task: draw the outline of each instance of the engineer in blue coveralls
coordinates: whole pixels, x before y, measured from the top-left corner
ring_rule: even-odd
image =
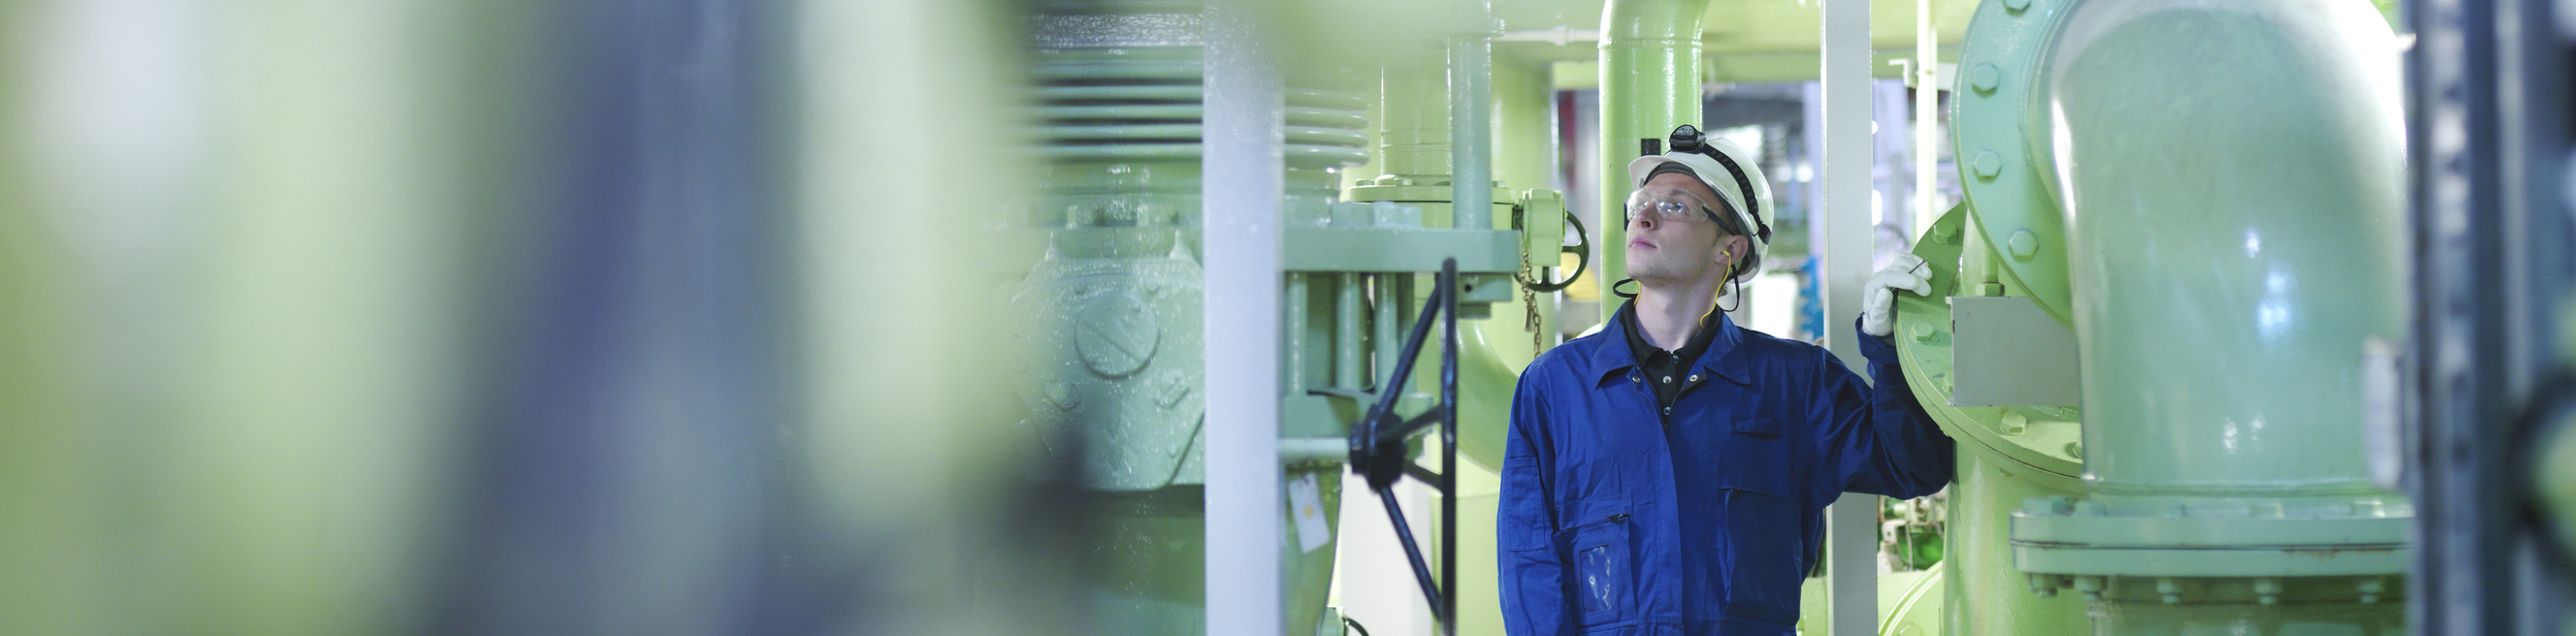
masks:
[[[1822,509],[1846,491],[1910,499],[1936,492],[1952,478],[1954,447],[1906,389],[1889,334],[1894,290],[1930,291],[1919,260],[1906,253],[1872,278],[1865,294],[1859,342],[1877,384],[1865,383],[1824,348],[1742,329],[1716,308],[1722,286],[1754,276],[1768,243],[1771,208],[1767,186],[1749,154],[1724,141],[1677,129],[1672,151],[1631,162],[1626,255],[1636,294],[1601,331],[1553,349],[1531,363],[1520,379],[1513,406],[1498,518],[1501,604],[1508,633],[1517,636],[1572,634],[1788,635],[1797,620],[1801,584],[1822,543]]]

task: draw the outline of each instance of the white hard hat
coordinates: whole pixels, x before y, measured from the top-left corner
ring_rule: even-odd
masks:
[[[1740,283],[1759,274],[1772,236],[1773,202],[1768,185],[1753,154],[1722,138],[1704,137],[1693,127],[1685,125],[1675,130],[1672,150],[1663,154],[1641,156],[1628,165],[1632,187],[1640,187],[1664,165],[1676,165],[1717,193],[1732,210],[1738,228],[1751,244],[1751,250],[1734,278]]]

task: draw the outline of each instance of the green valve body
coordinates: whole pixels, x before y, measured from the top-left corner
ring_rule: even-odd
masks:
[[[2074,330],[2081,387],[2081,440],[2061,456],[2081,466],[2082,495],[2026,493],[2010,523],[2012,562],[2039,595],[2078,594],[2092,602],[2096,634],[2383,633],[2400,625],[2409,502],[2371,486],[2361,448],[2359,373],[2365,339],[2402,337],[2402,123],[2397,100],[2395,45],[2388,26],[2366,1],[2262,0],[2227,3],[2033,0],[1982,4],[1961,48],[1954,135],[1972,217],[1963,227],[1962,288],[1975,295],[2017,292]],[[2038,467],[2042,485],[2059,471],[2021,442],[2037,418],[2016,422],[1945,418],[1980,462],[1963,462],[1962,486],[1976,478],[1967,464],[2025,474]],[[1907,344],[1909,377],[1941,387],[1942,311],[1910,298],[1902,312],[1922,312],[1923,341]],[[1992,545],[1963,527],[1953,531],[1957,559]],[[1953,576],[1976,565],[1955,561]]]

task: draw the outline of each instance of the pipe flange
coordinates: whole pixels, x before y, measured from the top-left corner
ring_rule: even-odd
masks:
[[[1960,262],[1967,237],[1965,205],[1948,211],[1926,229],[1913,253],[1931,265],[1931,295],[1898,294],[1893,338],[1908,387],[1940,426],[1965,449],[2016,476],[2058,491],[2080,491],[2083,462],[2081,451],[2081,409],[2069,407],[1951,407],[1953,361],[1950,296],[1979,293],[1962,285]]]
[[[2011,535],[2016,569],[2042,575],[2244,579],[2249,578],[2332,577],[2396,575],[2406,571],[2408,555],[2406,535],[2413,516],[2412,506],[2401,498],[2367,495],[2348,497],[2258,498],[2158,497],[2099,497],[2077,500],[2063,496],[2029,500],[2013,516]]]
[[[2071,272],[2066,261],[2066,234],[2051,163],[2046,86],[2041,83],[2041,65],[2065,16],[2078,0],[2029,0],[2018,10],[2000,2],[1980,3],[1963,37],[1957,67],[1964,70],[1953,87],[1952,132],[1954,156],[1964,158],[1960,186],[1978,222],[1973,225],[1992,253],[2014,255],[2001,261],[2003,275],[2022,288],[2042,311],[2072,326]]]
[[[2402,607],[2404,586],[2397,575],[2385,574],[2279,577],[2268,576],[2218,577],[2127,575],[2074,575],[2030,574],[2031,590],[2047,598],[2062,592],[2082,594],[2087,600],[2115,604],[2194,606],[2225,605],[2253,605],[2291,607],[2333,605]]]

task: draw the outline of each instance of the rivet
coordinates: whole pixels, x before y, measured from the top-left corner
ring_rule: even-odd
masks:
[[[2157,577],[2156,582],[2156,590],[2162,594],[2162,602],[2166,604],[2178,604],[2181,599],[2181,586],[2176,580],[2170,577]]]
[[[1990,150],[1979,151],[1972,161],[1973,167],[1977,175],[1982,179],[1992,180],[2000,173],[2001,165],[2001,159],[1998,154]]]
[[[1915,323],[1909,330],[1913,339],[1919,342],[1928,343],[1935,339],[1937,332],[1930,324],[1924,323]]]
[[[2011,12],[2018,13],[2027,10],[2030,5],[2030,0],[2005,0],[2003,4]]]
[[[1971,69],[1969,78],[1973,89],[1981,93],[1993,93],[2000,84],[2000,69],[1991,63],[1981,63]]]
[[[2017,413],[2008,412],[2001,417],[2000,421],[2002,434],[2010,436],[2017,436],[2025,433],[2028,420],[2027,416]]]
[[[2027,260],[2035,256],[2038,246],[2035,234],[2027,230],[2018,230],[2007,239],[2007,246],[2015,260]]]
[[[2084,456],[2081,442],[2069,442],[2063,448],[2065,454],[2070,457],[2078,460],[2082,460]]]

